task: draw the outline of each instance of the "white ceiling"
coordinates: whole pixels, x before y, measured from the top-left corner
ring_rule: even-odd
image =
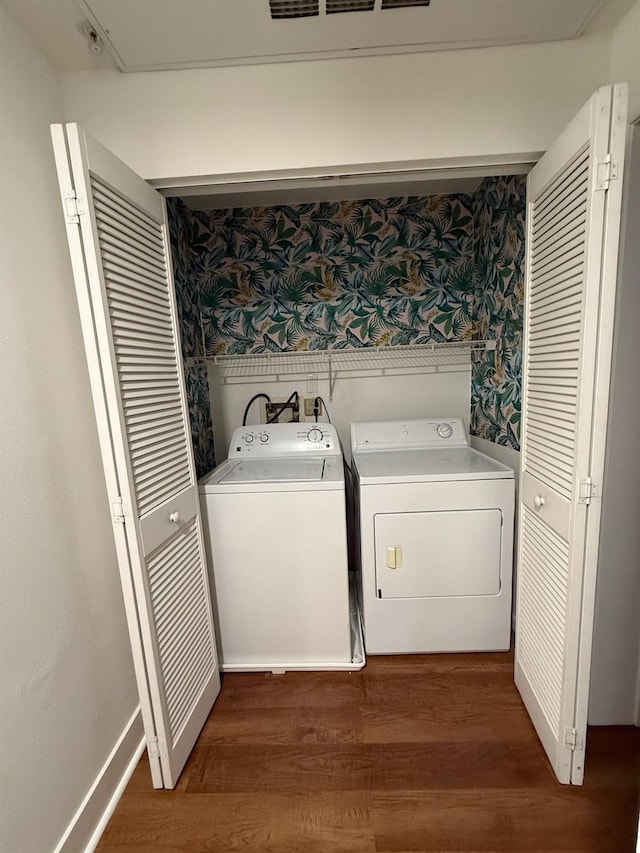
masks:
[[[325,0],[320,0],[319,16],[289,20],[271,20],[268,0],[0,0],[0,4],[25,28],[60,71],[110,68],[114,62],[123,70],[134,71],[317,58],[474,47],[574,38],[582,34],[596,12],[611,6],[624,12],[633,0],[431,0],[431,6],[380,10],[380,0],[375,0],[375,10],[324,15]],[[102,54],[91,52],[81,29],[89,20],[105,41]]]

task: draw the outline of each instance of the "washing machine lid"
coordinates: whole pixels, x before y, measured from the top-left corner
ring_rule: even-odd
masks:
[[[256,459],[241,461],[232,466],[226,474],[219,481],[223,483],[242,482],[294,482],[298,481],[317,482],[321,480],[323,475],[324,460],[315,458],[297,459]]]
[[[509,467],[483,454],[468,447],[444,449],[446,448],[353,453],[353,460],[357,468],[361,485],[388,483],[432,482],[445,481],[460,481],[480,479],[513,479],[515,473]]]
[[[244,459],[230,458],[199,481],[199,490],[201,494],[229,492],[298,491],[334,489],[344,489],[344,473],[341,457],[313,457],[305,456],[301,458],[281,457]]]

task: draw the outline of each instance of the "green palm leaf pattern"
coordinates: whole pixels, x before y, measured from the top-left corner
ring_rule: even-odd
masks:
[[[475,194],[348,201],[263,208],[193,211],[174,198],[168,204],[183,352],[186,357],[203,354],[203,338],[207,354],[358,348],[497,337],[498,350],[472,358],[471,425],[473,434],[519,449],[524,243],[525,182],[520,176],[484,179]],[[206,375],[190,377],[190,409],[205,398]],[[193,434],[206,428],[197,423]]]
[[[475,227],[474,258],[475,299],[473,320],[477,336],[496,338],[499,343],[496,352],[475,355],[472,361],[471,428],[473,434],[519,450],[521,398],[523,305],[524,281],[526,183],[523,177],[486,178],[475,193],[473,211]]]

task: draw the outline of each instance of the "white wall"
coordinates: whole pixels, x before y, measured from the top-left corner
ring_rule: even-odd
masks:
[[[65,74],[62,79],[68,117],[81,124],[146,179],[377,162],[543,151],[594,90],[609,79],[609,34],[600,31],[581,40],[470,50],[237,67],[127,74],[90,71]]]
[[[3,120],[0,163],[0,278],[2,293],[0,332],[2,379],[0,386],[0,466],[2,474],[0,597],[0,849],[9,853],[50,853],[56,846],[136,710],[137,699],[89,389],[49,136],[49,123],[64,117],[55,72],[7,15],[0,9],[0,114]],[[66,850],[82,850],[95,823],[81,821]],[[104,801],[112,792],[109,783],[99,789]],[[134,747],[142,735],[133,725]],[[105,806],[94,799],[89,810]]]
[[[470,369],[459,365],[455,370],[439,372],[424,372],[401,376],[389,376],[339,375],[334,386],[334,400],[330,401],[328,380],[320,376],[318,380],[318,392],[327,404],[331,420],[339,434],[347,460],[350,461],[350,422],[366,420],[397,420],[407,418],[460,415],[469,428],[470,392]],[[210,365],[209,374],[216,455],[218,463],[226,458],[233,430],[242,424],[244,408],[255,393],[263,392],[276,399],[286,399],[295,390],[303,397],[314,397],[315,393],[308,393],[305,377],[292,378],[279,382],[258,380],[247,384],[220,384],[215,365]],[[260,423],[260,403],[256,401],[249,412],[247,424]],[[327,420],[325,412],[318,420]]]
[[[610,80],[614,82],[628,82],[630,87],[629,104],[629,117],[631,121],[640,120],[640,0],[636,0],[635,5],[616,26],[612,34]]]
[[[614,336],[614,354],[603,492],[589,708],[589,723],[597,725],[630,724],[639,723],[637,685],[640,655],[640,493],[638,486],[638,448],[640,444],[640,387],[638,383],[638,367],[640,363],[640,338],[637,325],[640,315],[640,130],[639,126],[634,131],[627,183],[626,226],[623,230],[621,274],[618,279]]]

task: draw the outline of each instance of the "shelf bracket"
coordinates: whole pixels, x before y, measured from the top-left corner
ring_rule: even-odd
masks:
[[[333,369],[333,364],[331,354],[328,357],[328,365],[329,387],[329,401],[333,403],[333,397],[336,378],[336,375]]]

